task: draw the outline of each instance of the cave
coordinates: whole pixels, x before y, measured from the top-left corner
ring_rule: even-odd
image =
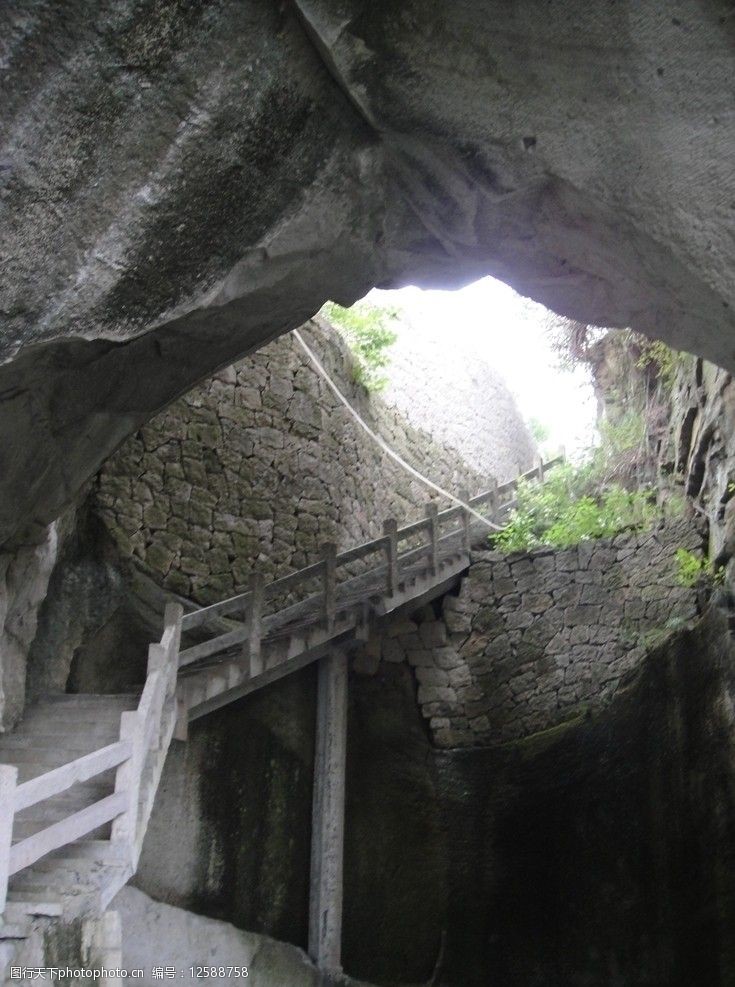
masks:
[[[133,839],[137,809],[111,808],[112,837],[134,845],[135,865],[117,906],[65,913],[28,875],[12,894],[0,936],[0,965],[116,961],[151,966],[150,928],[176,945],[174,960],[194,983],[198,948],[250,959],[255,983],[543,987],[725,985],[735,983],[731,607],[735,457],[732,110],[732,5],[725,0],[472,2],[329,0],[181,2],[9,0],[0,11],[1,381],[0,458],[0,872],[21,836],[36,854],[32,818],[11,832],[34,779],[2,772],[33,730],[58,738],[61,699],[93,730],[88,694],[116,703],[162,671],[162,649],[209,655],[197,612],[246,595],[248,634],[261,618],[253,571],[276,583],[371,540],[386,546],[389,608],[348,625],[325,585],[323,629],[350,632],[341,956],[333,970],[310,963],[310,856],[322,645],[302,646],[313,657],[250,693],[228,664],[225,707],[195,677],[159,688],[170,722],[139,769],[145,833]],[[323,322],[325,302],[348,309],[374,289],[459,290],[490,275],[572,325],[613,333],[594,350],[598,398],[611,417],[621,379],[652,410],[636,476],[662,491],[655,525],[551,550],[541,545],[505,559],[458,527],[452,555],[437,557],[436,522],[407,478],[374,479],[384,464],[335,412],[339,404],[294,341],[297,329],[372,428],[432,466],[442,489],[481,491],[484,476],[545,475],[542,457],[500,385],[489,387],[510,436],[481,435],[498,460],[480,460],[399,408],[372,402],[351,376],[351,357]],[[388,519],[418,524],[434,539],[412,598],[398,569]],[[616,350],[617,330],[693,356],[653,374],[640,350]],[[242,645],[232,605],[217,633],[234,635],[253,676],[289,659]],[[466,431],[477,434],[481,389],[453,396]],[[184,606],[176,631],[160,637],[164,607]],[[123,733],[112,770],[134,762]],[[697,585],[676,581],[682,558],[695,568]],[[676,496],[685,504],[679,521],[667,517]],[[187,725],[174,702],[197,710]]]

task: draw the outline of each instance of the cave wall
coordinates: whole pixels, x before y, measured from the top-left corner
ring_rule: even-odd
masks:
[[[222,987],[236,980],[246,980],[249,987],[327,987],[362,987],[356,980],[336,974],[326,978],[312,963],[303,951],[288,944],[236,928],[229,924],[152,900],[141,891],[128,886],[118,893],[111,906],[120,916],[122,931],[122,967],[127,970],[140,969],[144,975],[135,982],[142,987],[156,987],[162,979],[153,973],[156,967],[174,971],[174,978],[193,980],[189,973],[190,967],[208,966],[207,982]],[[228,970],[238,966],[240,971]]]
[[[652,987],[697,984],[730,987],[735,981],[735,882],[732,861],[735,848],[735,786],[733,782],[733,649],[724,616],[712,613],[698,628],[680,634],[648,657],[636,677],[607,709],[563,730],[538,735],[491,751],[438,754],[438,762],[449,819],[453,907],[449,918],[458,917],[448,935],[447,981],[472,987],[498,981],[511,987],[615,984]]]
[[[36,634],[39,615],[53,570],[59,554],[63,525],[53,522],[28,543],[21,543],[0,554],[0,732],[11,729],[22,713],[25,701],[28,656]]]
[[[51,523],[120,442],[192,385],[314,314],[328,296],[347,304],[371,287],[414,283],[455,286],[490,273],[557,311],[594,325],[634,326],[731,368],[734,360],[731,128],[732,22],[728,0],[623,0],[614,4],[566,3],[550,17],[547,0],[515,4],[471,3],[304,0],[289,5],[233,0],[209,4],[164,0],[53,4],[44,0],[10,0],[0,9],[3,66],[0,117],[1,294],[0,541],[32,523]]]
[[[335,540],[341,550],[381,535],[383,519],[414,520],[432,497],[430,491],[396,464],[358,427],[291,337],[271,344],[185,396],[135,435],[103,466],[94,489],[93,506],[123,554],[133,556],[163,587],[206,604],[247,589],[254,564],[267,577],[276,578],[319,559],[323,542]],[[352,357],[340,336],[326,323],[311,322],[303,331],[335,379],[372,428],[412,465],[452,491],[487,489],[490,477],[470,467],[452,445],[442,444],[354,382]],[[495,395],[508,409],[508,419],[488,428],[481,406],[468,413],[488,450],[502,431],[506,448],[498,462],[503,463],[510,455],[522,470],[532,465],[534,445],[502,382],[492,375],[484,381],[490,399]]]
[[[601,416],[615,424],[628,415],[640,415],[646,433],[640,447],[631,453],[638,477],[657,487],[662,497],[685,496],[708,525],[709,555],[715,565],[725,567],[729,584],[733,584],[735,547],[735,392],[731,373],[706,360],[685,352],[671,352],[667,358],[668,364],[664,369],[653,359],[649,360],[628,333],[610,332],[590,349],[589,358]]]

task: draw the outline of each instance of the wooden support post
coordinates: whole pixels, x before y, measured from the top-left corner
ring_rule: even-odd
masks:
[[[262,622],[262,615],[264,600],[264,576],[257,572],[252,574],[250,588],[250,593],[247,599],[247,608],[246,619],[248,627],[248,635],[244,643],[244,657],[248,667],[250,679],[263,672],[263,662],[261,652]]]
[[[333,631],[336,619],[336,559],[337,551],[335,543],[325,543],[319,547],[324,559],[324,620],[326,631]]]
[[[318,673],[317,718],[312,825],[309,927],[309,953],[318,968],[325,972],[339,972],[341,968],[341,945],[345,784],[347,727],[347,692],[348,674],[347,659],[344,652],[336,650],[320,660]]]
[[[9,876],[9,868],[15,807],[15,793],[18,771],[17,767],[10,765],[0,765],[0,915],[4,912],[7,896],[7,888]]]
[[[462,548],[464,553],[469,554],[471,546],[471,516],[466,508],[462,508]],[[465,504],[469,504],[470,497],[469,492],[465,487],[459,491],[459,497]]]
[[[131,741],[131,756],[117,768],[115,782],[115,793],[124,793],[126,807],[124,812],[112,822],[111,842],[122,845],[129,862],[134,863],[138,811],[139,791],[144,753],[143,748],[144,721],[137,710],[122,712],[121,717],[120,739]]]
[[[429,520],[429,569],[432,576],[436,575],[438,567],[438,523],[437,519],[438,509],[437,503],[432,501],[426,504],[425,511],[426,515]]]
[[[537,458],[537,471],[539,484],[543,484],[544,480],[544,465],[543,458],[540,454]]]
[[[389,596],[394,596],[398,590],[398,558],[397,535],[397,521],[394,519],[385,519],[383,526],[383,534],[388,540],[386,544],[387,570],[386,588]]]

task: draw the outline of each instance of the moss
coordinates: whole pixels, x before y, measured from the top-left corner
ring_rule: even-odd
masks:
[[[57,922],[50,923],[44,931],[44,959],[46,967],[57,966],[79,968],[84,968],[84,963],[82,953],[82,919],[76,919],[69,923]],[[97,979],[89,979],[88,983],[96,983]]]
[[[574,729],[590,716],[587,706],[582,706],[563,721],[549,728],[527,736],[518,740],[507,743],[501,748],[510,752],[517,751],[523,759],[531,759],[548,749],[566,737],[569,731]]]

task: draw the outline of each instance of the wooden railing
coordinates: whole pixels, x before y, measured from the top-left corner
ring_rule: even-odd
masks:
[[[141,788],[145,767],[149,768],[147,775],[158,783],[157,762],[165,756],[175,721],[175,698],[182,609],[177,603],[166,607],[164,634],[159,643],[150,645],[146,683],[137,708],[121,714],[120,737],[116,742],[22,783],[17,783],[18,767],[0,764],[0,914],[4,910],[9,878],[48,854],[84,837],[105,824],[112,822],[111,847],[120,851],[113,855],[126,872],[125,881],[135,869],[149,812]],[[13,844],[12,839],[15,814],[60,794],[111,769],[117,769],[113,793],[86,807]]]
[[[298,615],[305,605],[320,606],[322,619],[327,626],[334,623],[338,606],[370,592],[367,576],[383,584],[383,591],[389,598],[397,593],[402,571],[423,559],[428,573],[436,572],[443,553],[458,545],[468,553],[474,533],[484,525],[460,504],[439,512],[435,503],[428,503],[423,518],[399,528],[394,518],[384,521],[384,535],[338,554],[333,543],[322,545],[322,558],[310,565],[265,585],[261,574],[253,573],[250,590],[186,614],[182,620],[182,631],[189,632],[202,627],[216,618],[231,617],[239,618],[238,626],[187,648],[180,654],[180,668],[240,646],[253,677],[262,671],[261,646],[264,636]],[[488,510],[489,519],[499,520],[517,504],[514,495],[520,479],[542,481],[546,473],[565,459],[561,455],[545,463],[539,462],[534,468],[503,484],[493,484],[487,490],[472,498],[463,493],[460,498],[475,511]],[[281,599],[308,583],[320,583],[320,588],[294,604],[278,609],[277,613],[267,613],[269,602]],[[366,568],[364,574],[338,579],[339,571],[365,560],[377,555],[379,562]]]

